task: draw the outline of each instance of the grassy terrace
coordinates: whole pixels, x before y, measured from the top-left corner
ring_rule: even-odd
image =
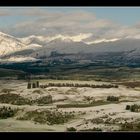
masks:
[[[117,84],[123,85],[129,88],[131,88],[140,87],[140,81],[135,81],[131,82],[121,82]]]
[[[140,122],[139,121],[137,122],[126,123],[121,125],[121,129],[118,131],[130,131],[133,132],[131,131],[135,132],[135,131],[139,132],[140,130]]]
[[[125,100],[121,101],[120,102],[119,97],[112,96],[108,96],[106,100],[102,100],[94,101],[93,99],[91,103],[82,103],[78,104],[78,103],[64,104],[60,104],[56,106],[59,108],[77,108],[75,107],[79,108],[82,107],[80,108],[86,107],[90,107],[103,105],[110,104],[117,104],[123,102],[128,102],[128,100]]]
[[[128,102],[126,101],[95,101],[95,102],[88,104],[88,103],[74,104],[70,103],[72,104],[61,104],[57,105],[57,108],[78,108],[91,107],[103,105],[112,104],[117,104],[123,102]]]
[[[0,97],[0,103],[4,103],[16,105],[34,105],[35,104],[40,105],[44,105],[52,103],[52,97],[49,95],[42,97],[39,98],[35,100],[30,100],[19,95],[17,94],[7,93],[5,94],[1,94]]]
[[[56,110],[57,111],[49,110],[42,110],[44,111],[38,110],[33,110],[35,111],[30,111],[25,113],[22,117],[18,117],[17,120],[31,120],[35,122],[35,123],[46,124],[50,125],[57,124],[63,124],[67,122],[75,117],[74,113],[70,112],[71,113],[67,112],[60,112]]]

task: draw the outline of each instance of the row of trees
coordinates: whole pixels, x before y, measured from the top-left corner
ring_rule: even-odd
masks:
[[[118,85],[106,85],[104,84],[100,85],[86,84],[81,84],[75,83],[77,84],[71,83],[49,83],[45,85],[40,85],[41,88],[54,87],[85,87],[98,88],[118,88]]]

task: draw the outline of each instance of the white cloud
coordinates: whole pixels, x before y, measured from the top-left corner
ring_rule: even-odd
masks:
[[[113,42],[119,40],[118,38],[113,38],[115,39],[102,39],[89,42],[85,42],[88,44],[95,44],[103,42]]]
[[[97,19],[96,18],[95,14],[89,12],[81,11],[63,12],[58,12],[42,11],[44,10],[41,11],[37,9],[31,9],[33,10],[24,11],[23,13],[20,11],[19,10],[20,15],[22,13],[22,15],[20,16],[30,15],[30,18],[27,18],[27,20],[23,22],[18,22],[13,26],[6,29],[4,30],[8,33],[11,33],[16,36],[20,36],[37,35],[53,35],[55,34],[76,35],[80,33],[89,33],[92,29],[108,26],[108,24],[111,26],[109,21],[105,20],[101,20]],[[32,18],[31,14],[32,15],[36,15],[36,18]]]
[[[35,8],[33,9],[19,9],[18,8],[16,13],[22,16],[28,16],[27,20],[23,22],[17,22],[14,26],[7,28],[1,30],[4,31],[9,34],[19,37],[23,37],[33,35],[48,37],[47,39],[61,38],[62,39],[70,39],[74,41],[83,41],[90,44],[91,43],[95,43],[111,41],[115,41],[116,39],[127,38],[136,38],[140,39],[140,24],[139,24],[132,26],[128,26],[120,25],[119,23],[115,23],[107,19],[105,19],[97,18],[94,13],[83,11],[78,10],[69,12],[51,11],[44,10],[44,9]],[[33,18],[31,17],[36,17],[37,18]]]

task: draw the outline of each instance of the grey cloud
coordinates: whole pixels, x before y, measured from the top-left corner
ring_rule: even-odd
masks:
[[[0,9],[0,16],[8,16],[12,15],[10,11],[6,9],[2,9],[4,8]]]
[[[100,39],[105,38],[105,39],[118,38],[124,38],[129,37],[140,36],[140,24],[135,25],[130,27],[126,26],[123,26],[117,23],[115,23],[107,19],[99,19],[92,13],[83,11],[63,12],[51,12],[46,10],[36,9],[27,9],[26,11],[22,9],[19,13],[20,14],[26,16],[31,16],[31,18],[24,22],[17,23],[17,24],[10,28],[4,29],[2,29],[6,31],[5,32],[18,37],[23,37],[31,35],[42,35],[46,36],[59,34],[66,35],[76,35],[80,33],[92,33],[93,35],[85,40],[91,41],[92,40]],[[37,18],[32,20],[32,16],[37,16]]]

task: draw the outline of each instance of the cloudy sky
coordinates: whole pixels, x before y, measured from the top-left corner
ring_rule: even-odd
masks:
[[[101,40],[113,40],[123,38],[140,38],[140,7],[134,7],[136,8],[130,7],[125,8],[123,7],[113,7],[109,8],[105,7],[52,7],[12,7],[14,8],[6,7],[0,7],[0,32],[4,32],[17,37],[24,37],[32,35],[50,36],[59,35],[72,37],[80,41],[80,39],[85,40],[89,42]]]

